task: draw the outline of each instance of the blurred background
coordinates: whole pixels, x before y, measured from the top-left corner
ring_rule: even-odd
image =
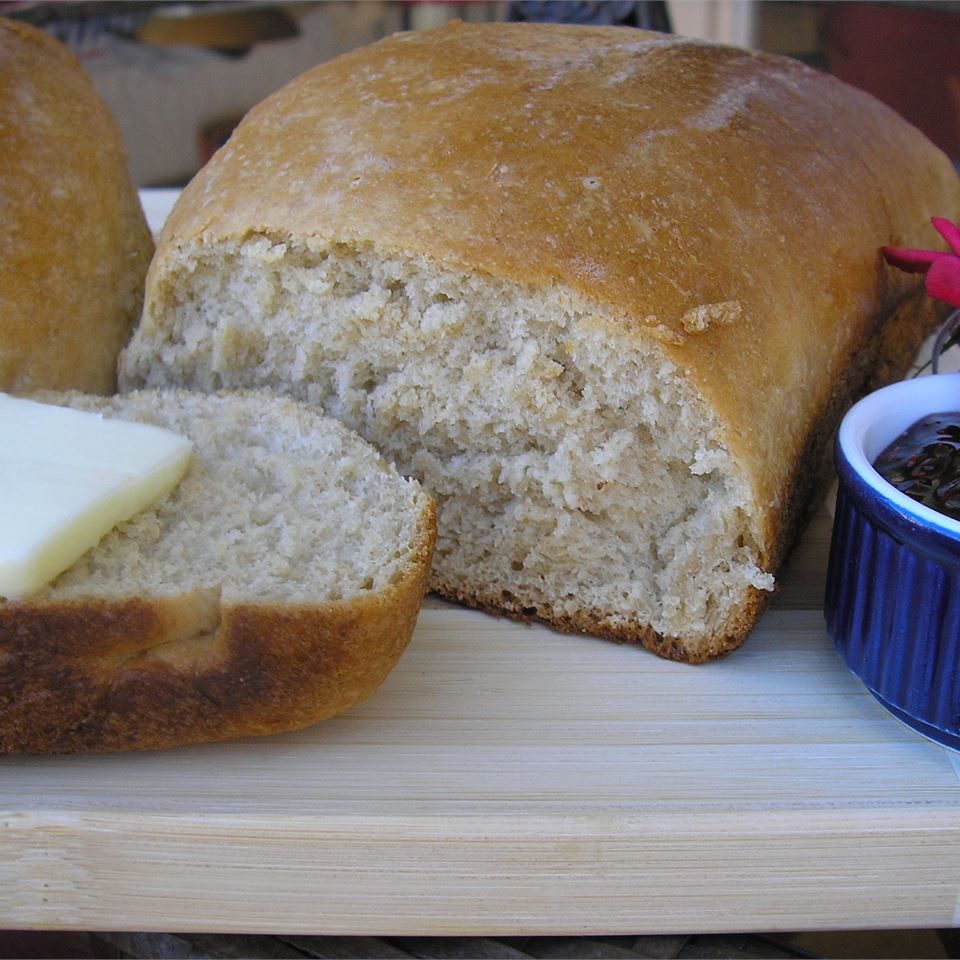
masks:
[[[120,124],[128,150],[132,175],[138,186],[178,186],[190,179],[250,107],[303,70],[345,51],[397,31],[429,28],[456,17],[469,21],[538,20],[609,23],[672,32],[792,56],[875,94],[916,124],[956,162],[960,160],[960,2],[868,2],[806,2],[799,0],[612,0],[606,2],[487,0],[468,2],[329,2],[263,3],[59,2],[0,2],[0,13],[39,24],[67,43],[79,57]]]

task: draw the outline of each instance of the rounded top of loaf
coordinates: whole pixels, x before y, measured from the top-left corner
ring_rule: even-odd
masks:
[[[386,252],[411,252],[521,282],[562,284],[612,307],[669,343],[738,317],[737,293],[767,284],[769,258],[790,250],[795,280],[803,282],[819,260],[839,260],[854,270],[880,265],[874,237],[882,201],[896,156],[903,214],[892,219],[893,235],[928,230],[930,193],[958,202],[954,171],[945,157],[896,114],[869,96],[789,59],[629,28],[536,24],[452,24],[436,30],[396,35],[310,70],[253,109],[225,148],[189,188],[171,223],[171,237],[261,231],[372,244]],[[860,239],[849,236],[851,221],[863,227]]]
[[[624,27],[455,22],[435,30],[394,36],[321,65],[296,79],[252,110],[226,145],[188,186],[169,221],[147,285],[163,303],[164,275],[191,258],[190,248],[260,235],[322,249],[336,245],[410,256],[565,297],[580,315],[615,337],[651,337],[717,414],[729,448],[743,464],[759,500],[777,511],[783,486],[857,349],[909,298],[923,294],[918,280],[885,266],[878,249],[884,244],[926,248],[938,242],[928,218],[960,215],[960,183],[950,161],[911,125],[872,97],[786,58]]]
[[[126,158],[116,123],[76,59],[59,41],[29,24],[0,18],[0,165],[0,209],[4,228],[0,235],[0,389],[19,393],[41,388],[74,388],[97,393],[111,393],[115,387],[117,357],[139,314],[146,271],[154,245],[127,169]]]

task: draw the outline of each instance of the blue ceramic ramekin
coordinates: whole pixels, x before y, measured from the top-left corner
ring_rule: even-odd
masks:
[[[880,453],[907,428],[927,414],[960,410],[960,373],[904,380],[870,394],[849,410],[840,427],[835,450],[839,485],[829,563],[825,607],[828,631],[849,667],[892,714],[920,733],[945,746],[960,750],[960,523],[914,501],[885,481],[871,465]]]

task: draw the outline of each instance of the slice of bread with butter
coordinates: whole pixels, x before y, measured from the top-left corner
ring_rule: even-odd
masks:
[[[171,492],[129,516],[48,583],[19,598],[0,600],[0,752],[35,753],[147,749],[288,731],[334,715],[367,697],[381,683],[410,641],[426,586],[435,538],[435,506],[415,481],[405,480],[366,443],[336,422],[286,398],[239,393],[206,396],[183,391],[145,391],[109,398],[74,393],[42,395],[39,399],[72,409],[43,413],[30,404],[26,415],[8,410],[15,431],[32,432],[56,454],[33,467],[34,484],[88,480],[98,519],[116,510],[116,490],[149,487],[158,469]],[[54,541],[72,524],[88,516],[76,503],[52,520]],[[179,483],[168,468],[189,459]],[[103,418],[73,420],[76,410],[102,414]],[[141,449],[130,457],[120,452],[127,440]],[[15,593],[38,587],[20,576]],[[14,569],[29,550],[10,551]],[[22,522],[23,543],[38,535]],[[39,523],[51,524],[48,512],[38,508]],[[121,429],[111,418],[132,421]]]

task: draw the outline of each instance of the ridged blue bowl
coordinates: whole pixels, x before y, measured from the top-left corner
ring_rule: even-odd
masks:
[[[835,453],[839,484],[830,555],[825,603],[828,631],[848,666],[891,713],[922,735],[953,749],[960,749],[960,523],[914,501],[885,481],[872,466],[878,455],[907,428],[927,414],[960,410],[960,373],[902,381],[868,395],[850,410],[840,426]]]

